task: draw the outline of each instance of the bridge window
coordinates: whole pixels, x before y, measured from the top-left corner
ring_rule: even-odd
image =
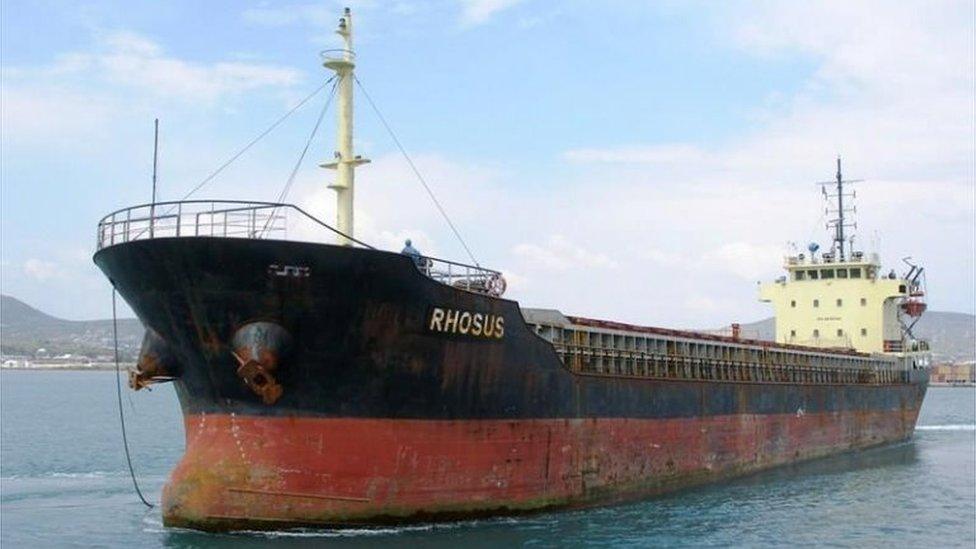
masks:
[[[819,301],[818,299],[814,299],[813,302],[813,306],[814,308],[818,308],[819,306]]]
[[[834,270],[832,269],[823,269],[819,272],[821,272],[821,278],[824,279],[830,279],[834,278]]]
[[[811,280],[815,280],[818,279],[818,271],[816,270],[809,270],[808,273]]]
[[[795,280],[804,280],[806,277],[806,272],[803,270],[798,270],[796,271],[795,272]]]
[[[860,268],[851,268],[850,271],[850,278],[861,278],[862,272]]]
[[[899,293],[906,293],[906,285],[899,285]]]
[[[837,278],[845,279],[848,278],[848,270],[846,269],[837,269]]]

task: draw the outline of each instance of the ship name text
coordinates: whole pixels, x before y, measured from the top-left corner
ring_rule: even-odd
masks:
[[[273,276],[281,277],[308,278],[310,275],[310,268],[305,266],[287,265],[272,264],[268,266],[268,273]]]
[[[428,323],[428,330],[432,332],[463,335],[491,339],[500,339],[504,337],[504,319],[501,315],[497,315],[446,308],[434,307],[430,313]]]

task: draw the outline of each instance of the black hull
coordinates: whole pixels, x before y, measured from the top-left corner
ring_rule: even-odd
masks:
[[[665,418],[777,413],[917,409],[925,394],[927,371],[913,370],[910,384],[882,385],[810,385],[649,380],[583,376],[567,371],[550,344],[529,331],[515,302],[451,288],[425,277],[401,254],[307,243],[213,238],[143,240],[104,249],[94,259],[144,323],[167,340],[181,367],[177,387],[186,413],[227,412],[261,415],[448,419],[471,418],[575,418],[598,417]],[[282,361],[278,376],[284,393],[273,406],[265,405],[240,379],[230,343],[237,329],[256,320],[278,323],[292,335],[294,347]],[[487,313],[505,318],[505,336],[498,341],[428,332],[426,323],[433,306]],[[282,277],[268,273],[271,265],[307,266],[308,277]]]
[[[401,522],[506,514],[619,501],[726,478],[782,464],[910,438],[927,386],[927,370],[911,370],[901,382],[832,384],[642,378],[583,374],[567,369],[551,344],[531,331],[515,302],[453,288],[429,279],[401,254],[307,243],[200,237],[144,240],[106,247],[94,259],[151,332],[146,343],[173,376],[185,419],[187,449],[163,494],[164,523],[210,530]],[[433,307],[503,318],[503,338],[461,336],[430,330]],[[244,381],[252,357],[270,365],[281,390],[268,396]],[[251,347],[239,345],[240,333],[253,326]],[[268,354],[261,348],[280,344]]]

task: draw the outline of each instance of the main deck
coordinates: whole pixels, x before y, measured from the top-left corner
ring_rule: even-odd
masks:
[[[910,382],[909,371],[917,367],[909,357],[862,353],[847,349],[823,349],[688,331],[639,326],[579,317],[567,317],[558,311],[542,309],[522,309],[523,316],[534,333],[552,344],[564,365],[574,373],[586,375],[743,383],[842,384],[902,384]]]

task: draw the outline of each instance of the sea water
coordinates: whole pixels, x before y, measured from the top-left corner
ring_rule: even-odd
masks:
[[[371,547],[382,545],[433,547],[589,546],[644,547],[728,546],[967,547],[976,547],[976,388],[931,388],[923,406],[916,435],[910,442],[784,467],[744,478],[630,504],[579,511],[545,513],[533,516],[373,529],[301,530],[282,533],[247,532],[215,535],[162,527],[159,508],[147,509],[136,497],[125,463],[120,434],[114,372],[4,371],[0,375],[0,542],[4,547],[113,546],[142,547],[319,547],[325,545]],[[173,387],[161,384],[149,392],[125,392],[123,398],[133,462],[141,487],[150,501],[157,503],[164,480],[183,450],[183,429]]]

